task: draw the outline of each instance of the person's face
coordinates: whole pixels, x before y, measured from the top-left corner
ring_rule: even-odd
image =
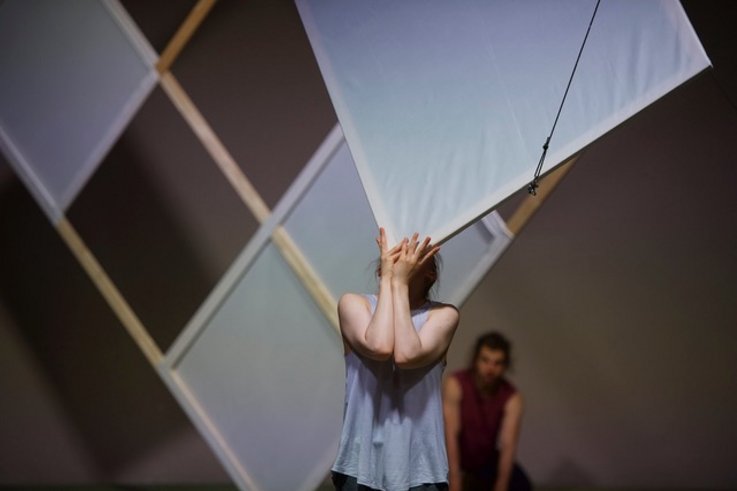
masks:
[[[500,379],[505,374],[507,366],[507,360],[504,352],[501,350],[492,349],[486,346],[482,346],[474,364],[474,369],[479,382],[483,385],[492,385]]]

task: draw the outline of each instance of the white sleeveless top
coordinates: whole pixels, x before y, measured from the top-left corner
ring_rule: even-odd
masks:
[[[441,382],[444,365],[443,360],[422,368],[412,369],[400,369],[394,365],[393,360],[381,361],[363,358],[352,350],[345,356],[346,380],[343,429],[336,461],[332,471],[356,477],[359,484],[385,491],[404,491],[421,484],[447,482],[448,468],[444,437],[441,392]],[[432,303],[428,302],[422,307],[411,312],[414,327],[418,331],[427,319]],[[372,313],[376,306],[376,296],[369,297]]]

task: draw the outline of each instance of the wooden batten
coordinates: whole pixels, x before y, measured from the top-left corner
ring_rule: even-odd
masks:
[[[203,145],[244,202],[261,224],[271,215],[269,209],[250,181],[249,181],[228,151],[181,86],[173,75],[167,72],[161,75],[160,83],[163,88]]]
[[[339,332],[339,322],[337,312],[337,303],[330,292],[293,241],[284,227],[278,225],[272,234],[272,238],[273,242],[277,247],[285,260],[290,266],[298,278],[305,288],[310,294],[327,319],[331,322],[332,326]]]
[[[179,54],[215,4],[216,0],[199,0],[170,41],[162,53],[156,65],[156,69],[160,75],[167,72]]]
[[[57,230],[114,312],[151,364],[157,366],[163,359],[162,353],[143,325],[122,295],[71,224],[66,218],[62,218],[57,224]]]

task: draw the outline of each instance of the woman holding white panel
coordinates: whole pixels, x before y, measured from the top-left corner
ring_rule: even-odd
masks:
[[[346,386],[343,428],[337,459],[332,469],[335,488],[342,491],[361,490],[404,491],[447,489],[448,467],[444,438],[441,387],[446,352],[458,325],[459,312],[454,306],[429,300],[429,292],[438,277],[437,256],[439,246],[431,246],[429,236],[420,242],[417,234],[403,240],[395,247],[388,249],[384,230],[380,229],[377,241],[380,251],[379,286],[377,295],[344,294],[339,301],[338,311],[345,350]]]

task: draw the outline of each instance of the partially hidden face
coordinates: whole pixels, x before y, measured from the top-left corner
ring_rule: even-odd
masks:
[[[486,346],[482,346],[474,363],[474,370],[479,381],[484,385],[491,385],[504,376],[508,365],[508,361],[505,352],[501,350],[492,349]]]

